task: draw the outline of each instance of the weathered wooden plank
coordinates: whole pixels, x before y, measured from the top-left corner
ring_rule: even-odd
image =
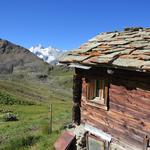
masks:
[[[109,93],[110,99],[112,102],[120,104],[120,105],[128,107],[134,109],[132,110],[137,110],[142,112],[146,112],[149,113],[149,105],[145,104],[144,100],[141,99],[143,98],[136,98],[136,97],[134,98],[130,96],[127,92],[117,93],[116,94],[115,90],[110,90]],[[148,101],[147,103],[149,103]]]
[[[110,110],[114,112],[118,113],[123,116],[124,116],[125,113],[127,117],[128,116],[135,119],[135,120],[139,120],[139,118],[144,121],[149,122],[150,122],[150,114],[146,112],[144,112],[144,113],[137,110],[135,110],[131,108],[121,105],[117,104],[113,102],[110,102],[109,104],[110,106]]]
[[[127,131],[129,127],[129,129],[131,128],[138,133],[139,131],[139,136],[142,131],[144,133],[142,134],[149,132],[150,135],[150,124],[147,122],[143,123],[142,121],[138,119],[139,120],[132,118],[134,117],[128,116],[124,113],[123,115],[116,112],[114,112],[110,110],[109,112],[105,112],[102,110],[101,109],[95,110],[89,106],[85,106],[88,108],[86,109],[85,109],[83,113],[88,113],[88,115],[96,117],[95,118],[95,120],[99,120],[100,121],[101,119],[101,123],[103,122],[107,124],[109,124],[110,121],[110,125],[114,125],[115,123],[115,127],[118,125],[120,125],[119,129],[124,128],[121,130],[125,130],[125,126]]]
[[[145,83],[150,83],[150,73],[137,72],[133,71],[127,71],[119,69],[113,69],[115,68],[111,69],[114,71],[114,74],[110,76],[109,77],[111,78],[123,80],[127,80],[131,82],[132,81],[137,81]],[[108,76],[107,72],[107,68],[103,67],[99,68],[100,67],[93,67],[89,70],[77,69],[76,70],[77,75],[78,73],[83,76],[87,78],[97,78],[99,76],[104,76],[102,77],[106,76],[104,77]]]
[[[88,116],[84,116],[85,120],[83,120],[83,123],[88,123],[96,126],[96,127],[101,129],[105,132],[112,135],[113,137],[124,142],[126,142],[126,144],[130,146],[135,147],[140,150],[142,149],[143,143],[144,142],[140,142],[134,139],[129,135],[126,135],[125,132],[122,132],[118,130],[118,128],[113,129],[109,127],[109,128],[106,126],[100,123],[99,123],[92,118],[91,118]]]

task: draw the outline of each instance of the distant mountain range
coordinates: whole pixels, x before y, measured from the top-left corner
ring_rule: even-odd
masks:
[[[0,39],[0,74],[10,74],[19,76],[22,75],[28,77],[33,77],[31,78],[39,77],[41,74],[43,78],[46,74],[46,76],[53,70],[59,70],[55,72],[57,72],[61,71],[62,73],[63,69],[65,72],[70,70],[71,69],[64,66],[54,65],[58,63],[58,61],[59,57],[63,55],[66,51],[64,51],[51,47],[44,48],[41,44],[38,45],[30,48],[30,50],[27,49],[23,47],[10,42],[6,40]]]
[[[60,50],[52,47],[50,46],[46,48],[44,47],[40,44],[36,45],[38,46],[34,46],[28,49],[37,56],[42,59],[46,62],[52,64],[57,64],[58,62],[59,57],[65,52],[64,50]]]

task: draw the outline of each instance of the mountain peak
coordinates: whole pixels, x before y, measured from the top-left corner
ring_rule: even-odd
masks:
[[[44,60],[44,61],[48,63],[53,63],[51,64],[56,63],[58,62],[58,58],[62,55],[63,51],[58,49],[51,46],[50,46],[46,48],[43,46],[41,45],[43,44],[39,44],[35,46],[32,46],[29,50],[40,58]]]

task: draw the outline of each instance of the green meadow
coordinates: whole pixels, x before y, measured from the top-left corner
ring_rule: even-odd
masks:
[[[53,145],[55,141],[58,137],[64,128],[66,124],[71,123],[71,111],[72,105],[71,101],[72,97],[72,92],[71,88],[72,84],[72,73],[64,71],[62,75],[57,69],[55,72],[51,73],[46,81],[34,81],[26,79],[20,79],[16,76],[12,77],[2,77],[0,80],[0,150],[52,150],[54,149]],[[7,113],[11,113],[16,115],[19,121],[7,121],[3,118]],[[52,131],[50,134],[50,123],[51,117],[50,106],[52,103]]]

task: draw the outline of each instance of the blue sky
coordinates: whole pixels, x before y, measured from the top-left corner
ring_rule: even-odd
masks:
[[[6,39],[23,46],[28,48],[39,43],[43,44],[45,46],[51,45],[52,46],[61,49],[73,49],[78,47],[90,38],[101,32],[119,30],[121,30],[125,27],[133,26],[137,26],[150,27],[150,0],[1,0],[0,5],[0,38]]]

